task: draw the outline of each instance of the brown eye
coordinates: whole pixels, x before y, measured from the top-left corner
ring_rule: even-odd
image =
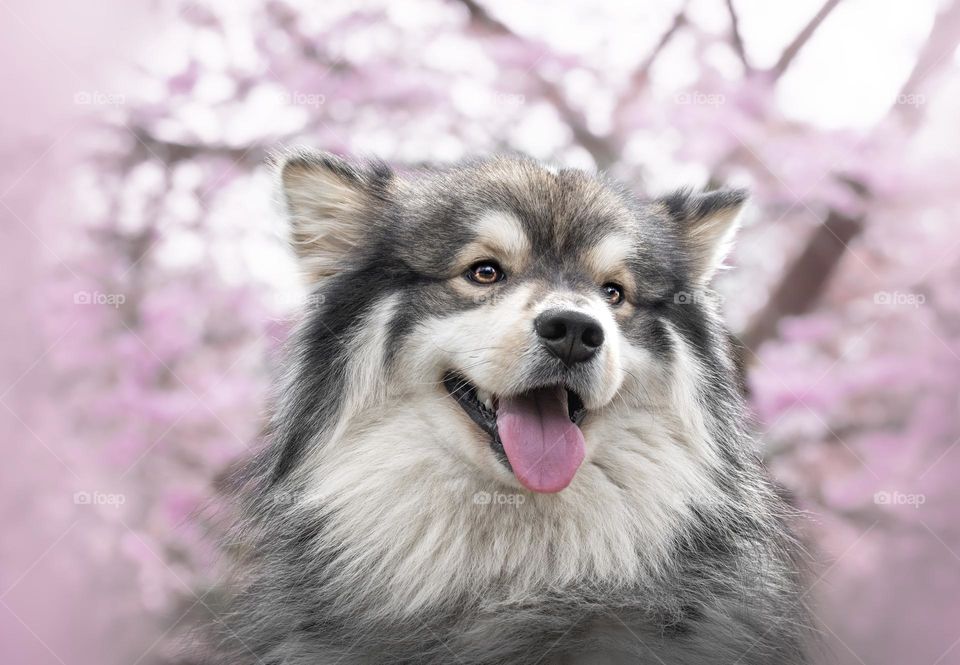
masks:
[[[505,278],[505,274],[497,263],[490,261],[483,261],[475,264],[468,269],[466,276],[469,280],[479,284],[486,285],[495,283]]]
[[[607,302],[611,305],[618,305],[623,301],[624,297],[623,287],[614,283],[607,283],[602,286],[602,291]]]

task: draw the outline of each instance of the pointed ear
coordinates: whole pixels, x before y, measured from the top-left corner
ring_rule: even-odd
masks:
[[[688,253],[692,282],[702,285],[707,285],[727,255],[739,225],[740,212],[748,197],[745,189],[723,189],[709,192],[693,193],[687,190],[682,190],[658,200],[678,224]]]
[[[377,206],[383,206],[392,172],[386,165],[379,162],[357,166],[330,153],[299,149],[272,155],[270,160],[279,173],[284,204],[289,217],[291,242],[302,267],[311,281],[319,281],[335,274],[342,269],[355,248],[361,245],[370,232]]]

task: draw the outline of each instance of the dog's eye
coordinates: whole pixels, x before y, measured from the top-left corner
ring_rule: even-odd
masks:
[[[505,274],[497,263],[490,261],[483,261],[475,264],[468,269],[466,273],[467,279],[476,283],[484,285],[492,284],[505,279]]]
[[[618,305],[623,302],[624,296],[623,287],[615,283],[607,283],[602,286],[602,291],[607,302],[611,305]]]

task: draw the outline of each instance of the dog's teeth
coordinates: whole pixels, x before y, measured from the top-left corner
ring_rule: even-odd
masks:
[[[493,398],[490,392],[479,389],[477,391],[477,397],[479,402],[484,405],[487,410],[493,411]]]

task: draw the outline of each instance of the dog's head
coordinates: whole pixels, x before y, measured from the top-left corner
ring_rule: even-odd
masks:
[[[742,191],[684,192],[656,200],[641,200],[595,176],[578,170],[555,170],[528,159],[508,157],[466,164],[446,170],[397,173],[381,163],[352,164],[328,154],[297,152],[280,160],[281,181],[298,258],[322,301],[309,328],[338,349],[305,355],[305,372],[325,373],[325,388],[340,393],[325,404],[335,406],[337,427],[389,433],[399,428],[437,450],[436,465],[466,462],[474,472],[538,492],[557,492],[570,485],[584,459],[615,443],[619,428],[631,426],[622,413],[645,407],[695,408],[675,386],[701,381],[703,350],[717,326],[707,284],[723,258],[745,196]]]

